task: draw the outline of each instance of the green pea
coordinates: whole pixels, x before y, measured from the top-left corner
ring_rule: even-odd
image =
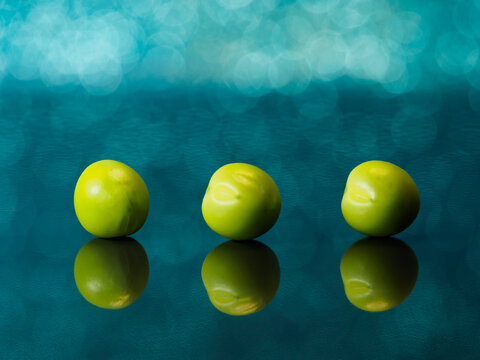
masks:
[[[278,260],[274,252],[267,246],[260,242],[253,240],[238,241],[232,240],[219,245],[208,254],[203,263],[201,273],[203,282],[211,302],[219,310],[230,315],[246,315],[254,313],[266,307],[274,297],[280,283],[280,270]]]
[[[374,312],[389,310],[400,304],[409,296],[415,285],[418,273],[418,262],[415,254],[411,248],[403,242],[395,238],[373,238],[369,237],[361,240],[349,247],[342,257],[340,269],[346,295],[349,301],[355,306],[363,310]]]
[[[212,175],[202,202],[202,213],[206,222],[212,230],[227,238],[237,240],[246,240],[255,238],[267,232],[275,223],[279,216],[281,208],[281,199],[279,189],[271,177],[263,170],[253,165],[242,163],[233,163],[222,166]]]
[[[139,230],[146,221],[149,210],[149,194],[145,183],[138,173],[128,166],[120,162],[112,160],[102,160],[89,165],[83,172],[77,182],[74,194],[74,203],[76,214],[82,226],[92,235],[103,238],[110,238],[124,236],[132,234]]]
[[[350,226],[361,233],[370,236],[389,236],[401,232],[411,224],[417,216],[420,206],[420,198],[418,190],[413,180],[407,172],[394,164],[388,162],[375,160],[366,162],[359,165],[352,170],[348,177],[341,205],[342,213],[345,219]]]
[[[111,309],[118,309],[126,307],[135,302],[147,285],[149,274],[149,265],[147,255],[142,245],[132,238],[124,237],[123,238],[107,239],[95,238],[86,243],[79,251],[76,257],[74,268],[74,275],[77,287],[84,298],[92,304],[102,308]]]

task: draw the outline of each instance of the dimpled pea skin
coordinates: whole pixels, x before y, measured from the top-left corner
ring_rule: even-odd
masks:
[[[103,238],[111,238],[133,234],[141,228],[147,219],[149,208],[149,196],[147,188],[142,178],[130,167],[120,162],[111,160],[103,160],[94,163],[86,168],[79,178],[75,189],[74,200],[75,212],[81,224],[87,231],[95,236]]]
[[[252,165],[241,163],[232,163],[219,168],[213,175],[208,185],[202,204],[202,211],[205,221],[212,230],[229,239],[240,240],[252,239],[265,233],[273,226],[279,217],[281,206],[281,199],[279,189],[271,177],[261,169]]]
[[[81,248],[76,257],[74,268],[74,275],[77,288],[85,299],[92,304],[99,307],[109,309],[120,309],[131,305],[141,295],[147,284],[149,275],[149,265],[147,255],[142,246],[134,239],[124,237],[115,239],[92,239]]]
[[[351,227],[359,232],[369,236],[389,236],[401,232],[411,224],[417,216],[420,206],[420,196],[416,185],[407,172],[392,163],[381,161],[369,161],[359,165],[352,170],[348,177],[341,205],[342,212],[345,219]]]
[[[238,241],[232,240],[219,245],[208,254],[204,261],[201,272],[203,282],[211,302],[219,310],[227,314],[236,316],[252,314],[266,307],[274,297],[279,285],[280,277],[280,269],[276,255],[269,247],[255,240]]]
[[[402,241],[394,238],[365,238],[352,245],[344,254],[341,261],[340,270],[347,298],[353,305],[365,311],[376,312],[388,310],[393,308],[401,303],[408,297],[415,285],[418,273],[418,264],[416,256],[412,249]]]

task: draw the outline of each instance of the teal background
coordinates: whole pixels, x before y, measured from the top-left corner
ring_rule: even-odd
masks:
[[[478,1],[413,2],[379,1],[253,1],[243,0],[193,1],[4,1],[0,3],[0,358],[14,359],[479,359],[480,283],[480,192],[480,79]],[[263,311],[246,317],[231,317],[216,310],[209,301],[199,273],[204,257],[223,240],[202,221],[201,203],[209,178],[218,167],[230,162],[247,162],[261,167],[274,178],[282,195],[282,213],[273,229],[259,238],[277,254],[282,277],[276,297]],[[413,225],[397,236],[414,250],[419,260],[419,279],[408,300],[393,310],[373,315],[352,306],[345,297],[338,265],[344,251],[363,236],[348,227],[341,214],[340,203],[348,173],[358,164],[371,159],[389,160],[409,172],[419,187],[422,203],[420,213]],[[84,168],[99,159],[114,159],[130,165],[144,178],[150,192],[151,206],[146,225],[132,236],[144,246],[150,261],[150,280],[144,293],[131,307],[117,311],[99,309],[86,302],[76,289],[72,270],[77,251],[92,237],[78,224],[73,207],[74,185]]]

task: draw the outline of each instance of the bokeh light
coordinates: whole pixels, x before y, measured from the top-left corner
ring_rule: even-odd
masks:
[[[139,90],[147,88],[162,90],[187,84],[227,84],[246,96],[257,97],[276,91],[285,94],[297,94],[305,90],[312,81],[334,82],[346,77],[381,84],[387,93],[398,95],[414,90],[421,76],[431,78],[466,77],[475,87],[479,88],[478,69],[480,27],[477,20],[480,8],[471,2],[456,2],[432,9],[419,4],[393,3],[382,0],[356,0],[300,1],[260,0],[164,1],[160,3],[151,0],[123,1],[114,9],[108,1],[81,0],[61,3],[47,0],[30,2],[21,6],[9,5],[0,24],[0,41],[4,44],[0,51],[0,82],[11,77],[19,81],[41,80],[53,92],[66,92],[81,87],[91,94],[99,96],[129,89]]]
[[[450,33],[443,34],[437,41],[435,57],[439,67],[446,73],[450,75],[464,75],[471,71],[476,65],[479,55],[479,51],[478,46],[475,40],[469,37],[464,36],[458,32],[448,32]]]

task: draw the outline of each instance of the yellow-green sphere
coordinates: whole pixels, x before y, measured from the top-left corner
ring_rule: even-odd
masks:
[[[223,166],[216,171],[211,178],[202,202],[202,211],[204,219],[211,229],[224,237],[235,240],[244,240],[256,238],[269,230],[275,223],[279,217],[281,206],[281,199],[279,189],[271,177],[263,170],[253,165],[242,163],[232,163]]]
[[[415,183],[407,172],[394,164],[388,162],[375,160],[362,163],[353,169],[348,177],[341,204],[341,208],[344,218],[351,227],[359,232],[369,236],[389,236],[405,230],[414,220],[419,212],[420,204],[419,192]]]
[[[149,210],[149,194],[145,183],[138,173],[128,166],[120,162],[112,160],[102,160],[89,165],[83,172],[77,182],[74,195],[75,212],[81,224],[87,231],[95,236],[103,238],[110,238],[130,235],[139,230],[146,221]]]

